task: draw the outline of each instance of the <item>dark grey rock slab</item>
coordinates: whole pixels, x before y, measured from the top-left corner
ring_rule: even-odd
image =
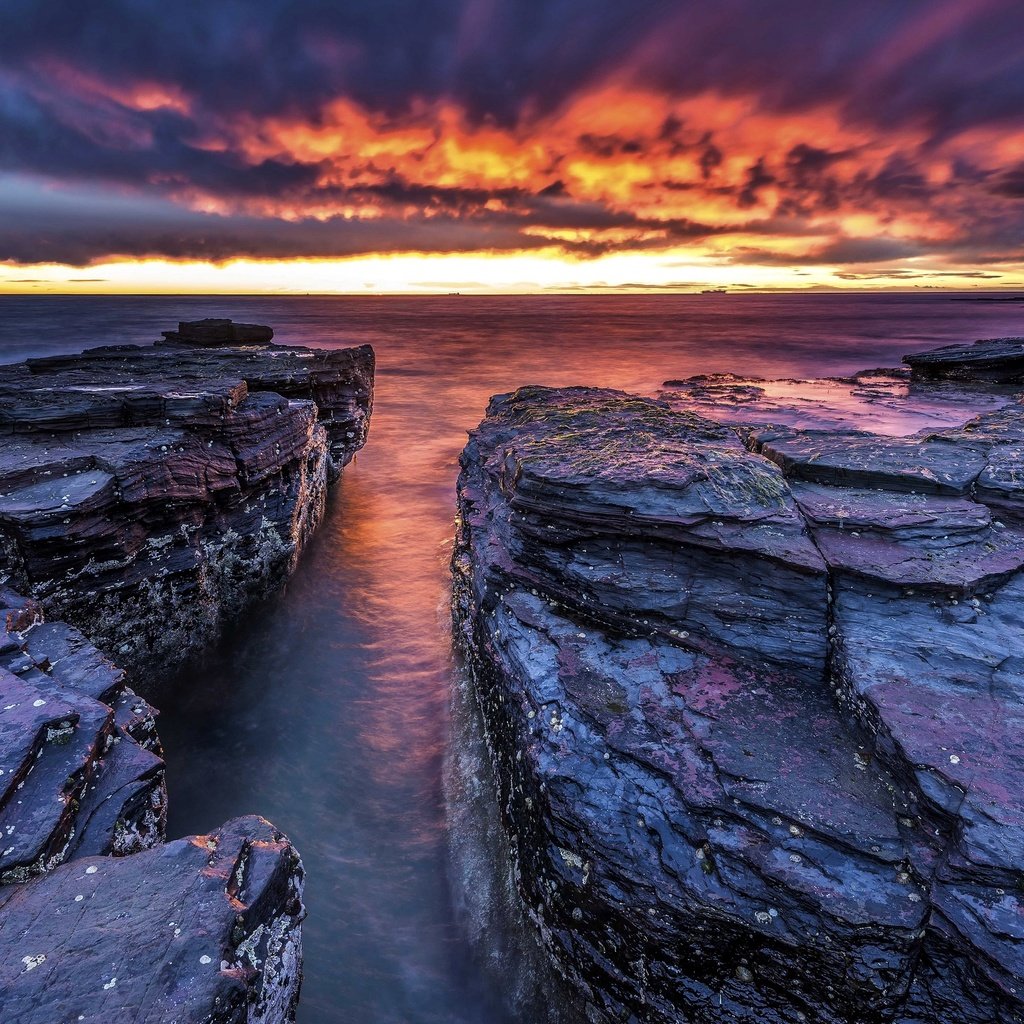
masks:
[[[202,1021],[217,1024],[276,1024],[293,1019],[301,978],[302,866],[290,842],[261,818],[239,818],[207,836],[193,836],[126,857],[86,857],[69,862],[25,884],[0,889],[0,986],[5,1016],[22,1024],[51,1024],[55,1021],[138,1022]]]
[[[980,340],[968,345],[952,345],[904,356],[903,360],[910,368],[914,375],[930,378],[955,378],[984,381],[1017,382],[1024,380],[1024,337],[1006,337]]]
[[[789,478],[812,482],[910,492],[959,495],[967,493],[986,466],[985,452],[963,443],[938,437],[883,437],[858,431],[798,431],[769,428],[747,434],[752,449],[778,464]]]

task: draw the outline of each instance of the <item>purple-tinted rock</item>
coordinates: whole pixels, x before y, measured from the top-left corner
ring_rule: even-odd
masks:
[[[238,819],[211,835],[163,845],[166,813],[165,769],[152,706],[125,686],[124,675],[68,624],[42,622],[38,605],[0,589],[0,619],[8,627],[0,651],[0,1000],[6,1019],[33,1022],[92,1020],[192,1020],[278,1024],[293,1020],[301,972],[302,868],[290,843],[261,819]]]
[[[939,438],[909,438],[883,437],[858,431],[793,430],[768,428],[750,432],[748,439],[751,448],[780,466],[787,475],[795,479],[853,487],[883,488],[894,491],[960,495],[968,492],[986,463],[984,454],[966,445]]]
[[[982,390],[955,382],[913,380],[907,370],[879,369],[862,371],[848,378],[770,380],[726,374],[700,375],[680,380],[666,381],[660,395],[671,407],[698,413],[723,423],[756,424],[806,429],[870,431],[882,435],[908,435],[920,430],[960,425],[966,417],[998,409],[1012,400],[1012,393],[1005,387],[988,387]]]
[[[127,854],[146,849],[163,839],[166,808],[164,765],[155,729],[155,710],[125,686],[124,675],[76,630],[64,623],[41,623],[17,595],[2,593],[0,603],[14,605],[3,614],[19,628],[7,634],[12,640],[0,655],[0,884],[21,881],[80,853]]]
[[[944,399],[908,416],[894,404],[885,421],[920,430],[910,437],[849,430],[849,388],[834,409],[823,386],[790,417],[781,390],[729,379],[701,386],[697,416],[687,410],[683,383],[658,403],[607,391],[528,389],[494,400],[463,454],[454,573],[455,623],[482,712],[521,895],[559,969],[581,988],[590,1020],[859,1024],[1017,1024],[1024,1019],[1024,804],[1024,611],[1024,534],[1016,517],[1022,438],[1020,405],[1004,391],[965,401],[959,426]],[[729,429],[710,421],[710,385],[726,407]],[[771,394],[778,422],[763,416]]]
[[[659,402],[601,390],[530,388],[493,400],[488,418],[470,442],[466,458],[479,463],[480,471],[464,480],[463,496],[490,525],[494,570],[527,587],[544,587],[555,598],[629,631],[643,634],[685,632],[693,646],[713,652],[742,652],[747,656],[798,665],[810,675],[819,675],[824,663],[824,564],[776,466],[747,452],[732,431],[697,416],[675,413]],[[744,587],[736,589],[736,574],[743,576]],[[492,515],[507,506],[509,516]]]
[[[279,1024],[293,1020],[301,977],[302,866],[288,840],[261,818],[238,818],[208,836],[193,836],[124,858],[90,857],[73,860],[30,882],[0,889],[0,984],[5,1018],[23,1024],[52,1024],[56,1021],[140,1022],[203,1021],[212,1024]]]
[[[947,592],[967,593],[1000,582],[1024,566],[1024,531],[995,525],[990,508],[967,498],[792,482],[791,488],[795,502],[807,521],[809,531],[834,576],[852,574],[897,585],[927,587]]]
[[[0,368],[0,434],[6,434],[0,455],[0,566],[14,587],[40,601],[50,617],[72,622],[129,671],[169,669],[210,642],[245,605],[266,595],[287,577],[324,510],[328,486],[365,441],[372,408],[373,349],[322,350],[266,345],[223,347],[224,330],[211,328],[200,347],[184,343],[156,348],[106,347],[71,356],[54,356]]]

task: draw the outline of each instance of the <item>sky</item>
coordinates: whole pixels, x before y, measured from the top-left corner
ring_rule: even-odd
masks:
[[[1019,0],[533,0],[5,0],[0,7],[0,291],[428,292],[853,288],[1024,288],[1024,4]]]

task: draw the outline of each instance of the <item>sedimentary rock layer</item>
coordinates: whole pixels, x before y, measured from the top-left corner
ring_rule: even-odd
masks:
[[[269,592],[284,580],[323,513],[327,487],[365,441],[372,409],[373,349],[316,350],[260,344],[271,329],[225,322],[184,324],[158,347],[112,346],[73,355],[32,359],[0,371],[0,569],[13,587],[41,602],[50,617],[68,620],[129,671],[167,669],[206,645],[243,606]]]
[[[148,848],[163,839],[166,808],[164,765],[156,732],[154,709],[125,685],[124,675],[75,629],[62,622],[45,622],[38,604],[0,588],[0,782],[0,885],[24,880],[49,869],[70,857],[97,854],[127,855]]]
[[[211,1024],[278,1024],[293,1019],[301,977],[302,866],[291,844],[262,818],[234,819],[212,834],[179,840],[125,858],[83,857],[68,862],[25,884],[0,889],[0,985],[5,1019],[23,1024],[52,1024],[56,1021],[146,1022],[201,1021]]]
[[[730,427],[685,408],[686,382],[676,382],[674,401],[656,401],[596,389],[527,389],[495,399],[463,454],[454,572],[456,629],[475,679],[523,898],[558,966],[584,992],[592,1020],[949,1024],[1015,1024],[1024,1019],[1024,622],[1024,547],[1018,488],[1021,405],[1006,393],[986,393],[952,426],[947,392],[927,398],[937,428],[898,438],[848,429],[850,384],[839,406],[797,404],[773,421],[758,418],[770,388],[735,379],[716,381]]]
[[[910,367],[914,375],[926,378],[946,378],[1019,383],[1024,380],[1024,338],[1017,337],[978,340],[972,345],[952,345],[920,353],[905,356],[903,361]]]

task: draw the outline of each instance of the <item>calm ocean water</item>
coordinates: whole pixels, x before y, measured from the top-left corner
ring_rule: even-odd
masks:
[[[593,384],[650,392],[666,379],[715,370],[770,376],[820,376],[897,363],[901,354],[943,343],[1024,332],[1024,305],[950,301],[940,294],[878,295],[417,298],[0,298],[0,361],[109,343],[150,342],[179,319],[216,315],[275,326],[278,341],[328,346],[373,343],[378,353],[378,377],[370,443],[341,479],[328,516],[284,595],[246,621],[207,664],[156,695],[168,760],[172,835],[204,831],[239,813],[261,812],[292,836],[307,868],[306,978],[299,1018],[302,1024],[493,1024],[536,1020],[530,1011],[504,1009],[511,995],[530,989],[529,971],[507,955],[496,974],[479,969],[454,908],[466,886],[467,856],[450,860],[449,823],[465,829],[458,785],[442,785],[452,732],[452,671],[445,604],[457,455],[490,396],[526,384]]]

